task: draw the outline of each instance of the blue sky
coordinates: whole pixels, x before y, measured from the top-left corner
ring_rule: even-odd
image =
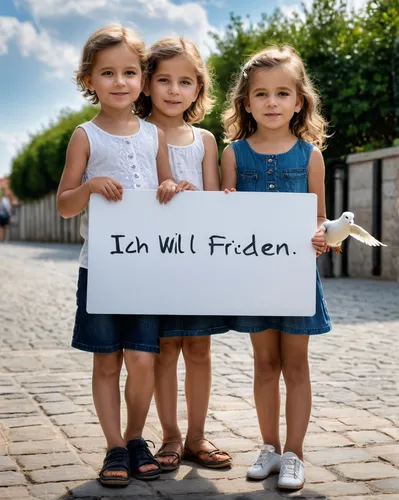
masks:
[[[287,13],[299,9],[300,0],[203,0],[196,2],[188,0],[0,0],[0,73],[2,82],[0,96],[0,177],[10,172],[12,158],[23,144],[29,141],[29,135],[39,131],[57,117],[62,108],[80,109],[85,103],[72,82],[72,71],[76,68],[82,44],[95,29],[114,21],[134,27],[139,31],[148,44],[163,36],[173,33],[188,37],[197,42],[204,56],[208,55],[213,43],[208,33],[211,29],[222,33],[229,20],[230,11],[245,17],[248,13],[253,21],[258,21],[262,12],[270,12],[280,5]]]

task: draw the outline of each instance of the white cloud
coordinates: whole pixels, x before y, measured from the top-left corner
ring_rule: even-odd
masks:
[[[7,176],[10,172],[11,161],[13,157],[15,157],[18,151],[22,146],[28,142],[29,138],[27,131],[13,133],[0,130],[0,148],[2,153],[0,163],[0,177]]]
[[[119,0],[125,12],[134,12],[139,15],[155,20],[164,21],[165,32],[162,36],[170,33],[171,30],[177,34],[188,36],[197,43],[202,53],[206,55],[212,45],[212,41],[209,35],[209,31],[216,31],[214,27],[209,24],[206,10],[201,5],[192,2],[178,5],[173,3],[168,0],[135,0],[134,2],[130,0]]]
[[[300,4],[291,4],[287,5],[285,4],[280,7],[280,9],[285,16],[289,18],[293,17],[294,14],[298,14],[301,19],[305,18],[304,17],[302,8]]]
[[[197,0],[196,4],[197,3],[198,3],[202,5],[206,5],[213,6],[219,8],[228,8],[228,0]]]
[[[15,35],[16,19],[9,17],[0,18],[0,54],[6,54],[8,50],[7,46],[7,42]]]
[[[352,8],[357,11],[361,9],[367,5],[368,0],[348,0],[348,7],[351,8]]]
[[[8,132],[0,130],[0,140],[5,146],[5,150],[10,154],[15,154],[20,147],[28,141],[29,137],[27,132]]]
[[[106,9],[110,13],[117,15],[120,13],[138,13],[146,15],[150,17],[164,19],[171,21],[181,21],[190,25],[202,21],[207,18],[206,10],[197,2],[192,2],[181,4],[176,4],[169,0],[42,0],[39,2],[36,0],[19,0],[19,5],[25,4],[32,14],[39,19],[54,17],[58,17],[70,14],[85,16],[89,15],[95,11]]]
[[[0,17],[0,54],[6,54],[8,51],[8,42],[15,40],[23,57],[32,57],[46,66],[50,69],[49,75],[61,78],[71,73],[71,69],[76,66],[79,56],[79,52],[77,48],[70,44],[52,38],[46,30],[41,30],[39,33],[30,22],[21,22],[17,19],[12,17]]]
[[[16,0],[15,2],[18,7],[26,6],[33,16],[38,18],[57,17],[70,14],[86,15],[95,10],[107,7],[108,9],[112,9],[118,6],[120,0],[38,0]]]
[[[304,3],[308,10],[311,6],[313,2],[313,0],[305,0],[302,2],[298,3],[292,3],[292,4],[281,1],[279,6],[284,15],[291,18],[294,13],[299,15],[300,19],[304,19],[304,17],[302,3]]]
[[[303,2],[307,8],[310,9],[314,0],[304,0],[300,3],[289,3],[282,0],[279,6],[282,12],[288,17],[292,17],[294,13],[299,15],[300,19],[304,19],[302,4]],[[348,9],[352,8],[357,11],[365,6],[368,0],[348,0],[347,5],[348,3]]]
[[[213,47],[213,41],[209,35],[209,31],[217,31],[209,22],[207,13],[203,5],[197,2],[190,2],[182,4],[176,4],[169,0],[40,0],[18,0],[18,6],[23,6],[27,8],[38,23],[45,20],[60,18],[64,16],[81,16],[99,19],[105,24],[113,20],[133,19],[140,32],[141,24],[152,20],[156,21],[162,25],[161,33],[157,33],[157,37],[172,33],[188,36],[196,42],[204,55],[208,55],[209,47]]]

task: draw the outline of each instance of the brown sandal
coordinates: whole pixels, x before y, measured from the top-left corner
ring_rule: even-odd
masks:
[[[182,442],[170,441],[162,444],[161,448],[157,452],[154,456],[155,460],[158,457],[174,457],[172,462],[167,463],[163,462],[158,462],[162,471],[169,472],[176,470],[181,464],[182,457],[178,452],[172,451],[165,451],[165,447],[170,444],[179,444],[181,450],[182,448]]]
[[[231,456],[226,452],[219,450],[213,443],[208,440],[205,440],[215,447],[215,449],[210,451],[206,450],[200,450],[195,453],[188,448],[187,444],[185,444],[184,449],[183,458],[188,460],[193,461],[205,467],[212,468],[219,468],[230,467],[233,461]],[[228,458],[225,460],[216,461],[210,458],[216,454],[220,454],[227,455]],[[207,453],[209,460],[204,460],[200,458],[200,454]]]

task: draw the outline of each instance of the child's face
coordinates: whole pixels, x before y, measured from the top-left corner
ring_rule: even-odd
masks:
[[[151,77],[149,88],[153,108],[165,115],[170,117],[174,117],[183,114],[197,98],[200,88],[194,66],[188,58],[184,56],[177,56],[169,59],[160,61]]]
[[[282,66],[278,66],[274,68],[260,68],[255,70],[250,76],[249,94],[244,103],[247,112],[252,114],[259,127],[276,130],[284,127],[288,127],[290,121],[295,112],[299,112],[302,105],[300,97],[297,95],[296,84],[294,79],[287,69]]]
[[[102,106],[106,105],[113,108],[122,109],[126,107],[130,107],[133,102],[137,100],[143,87],[143,77],[139,57],[133,50],[123,43],[102,50],[98,53],[95,59],[91,75],[84,78],[87,89],[95,91]]]

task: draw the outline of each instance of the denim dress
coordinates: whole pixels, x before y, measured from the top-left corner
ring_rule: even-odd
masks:
[[[288,152],[280,154],[261,154],[253,150],[246,139],[231,143],[236,157],[237,185],[237,191],[250,192],[283,192],[304,193],[308,192],[308,165],[313,146],[312,144],[299,140],[295,144]],[[305,334],[309,335],[326,333],[331,330],[331,322],[323,292],[320,278],[316,265],[316,314],[310,317],[248,316],[232,316],[229,320],[230,329],[240,332],[254,333],[269,329],[273,329],[290,334]]]

